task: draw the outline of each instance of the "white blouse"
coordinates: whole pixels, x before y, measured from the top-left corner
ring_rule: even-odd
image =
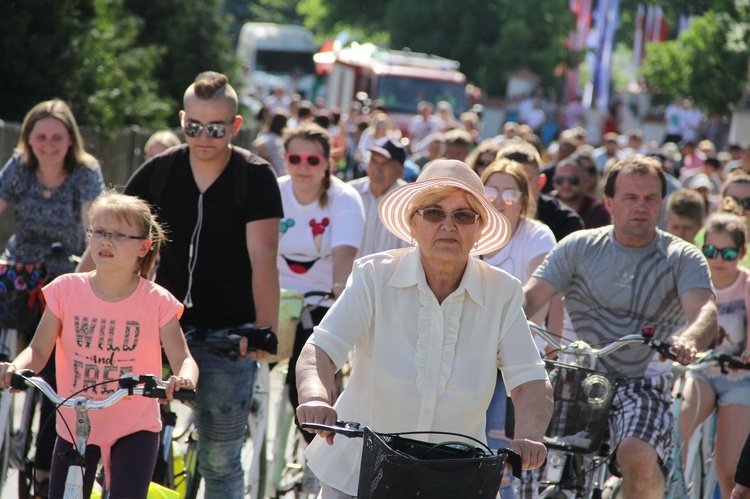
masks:
[[[459,432],[485,442],[485,414],[495,388],[497,368],[501,368],[508,392],[526,382],[547,379],[545,368],[532,339],[522,307],[521,283],[505,272],[470,257],[459,288],[440,304],[427,284],[418,248],[408,248],[374,254],[357,260],[345,289],[308,341],[324,350],[339,369],[354,348],[353,369],[347,387],[335,405],[339,419],[361,422],[380,432],[427,430]],[[317,437],[306,451],[309,466],[322,482],[351,495],[356,495],[362,445],[361,440],[336,436],[333,447]],[[425,436],[424,440],[443,441],[445,436]]]

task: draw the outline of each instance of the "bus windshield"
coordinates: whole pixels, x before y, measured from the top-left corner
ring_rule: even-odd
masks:
[[[315,70],[312,52],[294,51],[258,50],[256,57],[256,70],[268,73],[279,73],[288,74],[296,71],[302,74],[313,74]]]
[[[379,79],[377,91],[377,99],[383,100],[389,112],[417,113],[417,106],[419,102],[426,100],[436,104],[440,101],[447,101],[452,105],[455,116],[460,115],[465,109],[465,95],[464,86],[459,83],[398,76],[383,76]]]

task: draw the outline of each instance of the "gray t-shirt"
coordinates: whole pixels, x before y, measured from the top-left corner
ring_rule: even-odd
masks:
[[[712,289],[707,261],[695,246],[658,229],[654,240],[644,247],[634,248],[621,245],[615,239],[612,225],[599,228],[575,232],[561,241],[550,253],[533,275],[549,281],[558,291],[564,292],[566,308],[578,337],[595,346],[603,346],[625,335],[639,333],[644,326],[654,327],[656,339],[664,340],[686,325],[687,321],[680,299],[685,291],[695,288]],[[607,371],[632,378],[642,376],[654,352],[646,346],[633,344],[599,360],[598,367]]]

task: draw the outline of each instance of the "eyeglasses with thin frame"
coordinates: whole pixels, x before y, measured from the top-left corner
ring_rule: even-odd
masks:
[[[581,177],[577,176],[554,176],[554,183],[559,186],[563,184],[566,180],[571,186],[578,186],[581,182]]]
[[[191,138],[195,138],[202,135],[204,128],[210,138],[220,139],[225,137],[229,128],[229,126],[225,124],[215,123],[211,123],[206,125],[196,122],[187,122],[183,121],[182,126],[184,133]]]
[[[733,261],[739,257],[740,249],[728,247],[724,248],[717,248],[716,246],[708,244],[702,246],[702,251],[706,258],[711,259],[717,258],[720,254],[724,261]]]
[[[488,161],[485,161],[480,158],[478,158],[474,163],[476,168],[481,168],[489,166],[492,162],[492,160]]]
[[[320,166],[323,162],[324,159],[327,159],[328,155],[318,154],[308,154],[290,153],[286,153],[286,159],[288,163],[295,166],[300,164],[304,161],[310,166],[315,167]]]
[[[416,212],[426,221],[432,223],[440,223],[444,221],[447,216],[451,216],[452,220],[458,225],[467,226],[475,224],[479,220],[480,215],[470,210],[459,210],[452,213],[449,213],[442,209],[435,207],[420,209]]]
[[[498,198],[505,204],[510,206],[516,203],[520,200],[522,193],[520,190],[511,188],[505,189],[501,192],[496,187],[484,185],[485,195],[489,201],[494,203]]]
[[[744,209],[746,210],[750,210],[750,197],[743,198],[741,199],[734,196],[730,196],[736,203]]]
[[[108,239],[117,243],[124,243],[131,240],[145,240],[149,238],[146,236],[133,236],[117,232],[109,232],[99,229],[90,229],[86,231],[88,236],[92,241],[100,241]]]

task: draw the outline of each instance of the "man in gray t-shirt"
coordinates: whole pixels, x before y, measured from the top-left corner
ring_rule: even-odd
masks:
[[[696,352],[707,347],[717,329],[717,312],[706,261],[697,249],[672,236],[657,229],[666,190],[666,180],[658,162],[641,155],[634,155],[614,165],[608,174],[605,187],[605,204],[611,213],[613,225],[572,234],[551,251],[524,288],[524,309],[530,317],[560,291],[564,294],[566,307],[578,338],[600,345],[639,331],[645,326],[655,327],[657,339],[671,339],[680,362],[689,363],[694,360]],[[670,444],[669,383],[662,377],[646,378],[646,368],[654,353],[646,347],[635,346],[624,349],[601,361],[602,369],[634,379],[620,389],[618,399],[631,401],[621,406],[614,403],[610,416],[610,428],[618,466],[623,476],[622,489],[624,497],[663,498],[664,482],[658,461],[664,458]]]

